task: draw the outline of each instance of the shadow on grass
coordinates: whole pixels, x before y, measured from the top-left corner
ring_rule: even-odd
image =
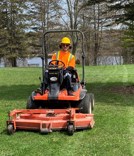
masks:
[[[0,134],[5,135],[9,134],[7,132],[7,128],[4,129],[4,130],[0,132]]]
[[[30,96],[32,91],[37,89],[39,86],[35,85],[12,85],[10,86],[0,86],[0,99],[3,100],[19,100],[26,99],[27,96],[28,98],[29,94]]]
[[[120,92],[116,91],[116,87],[118,88],[124,86],[128,86],[128,83],[123,83],[117,82],[115,83],[88,83],[87,82],[86,87],[89,93],[91,92],[94,93],[96,102],[100,102],[106,104],[111,104],[112,102],[112,105],[120,105],[124,106],[125,105],[130,106],[134,106],[132,100],[134,100],[133,94],[129,94],[128,92],[124,93],[124,91]],[[13,85],[9,86],[0,86],[0,99],[7,100],[25,100],[30,96],[32,91],[37,89],[40,86],[36,85]],[[126,103],[123,101],[126,100]],[[130,83],[129,86],[131,85]],[[114,91],[113,89],[114,87]]]
[[[116,83],[88,83],[87,82],[86,87],[89,93],[94,93],[95,97],[95,101],[102,104],[109,105],[113,105],[130,106],[134,106],[133,102],[134,100],[134,84],[123,83],[119,82],[114,82]]]

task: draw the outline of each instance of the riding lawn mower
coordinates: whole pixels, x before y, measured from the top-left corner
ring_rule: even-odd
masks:
[[[77,30],[48,30],[43,35],[43,47],[42,66],[42,80],[40,88],[32,92],[31,96],[29,96],[26,106],[26,109],[22,109],[10,111],[9,116],[9,120],[7,120],[7,130],[9,134],[13,134],[16,130],[24,130],[39,131],[42,133],[49,133],[53,131],[60,130],[67,130],[68,134],[73,135],[74,132],[79,129],[88,129],[93,128],[94,124],[94,116],[92,112],[94,108],[94,96],[92,93],[88,93],[85,82],[85,75],[84,64],[85,60],[84,45],[84,35],[81,31]],[[63,79],[63,72],[65,64],[59,60],[53,60],[48,63],[48,54],[46,46],[46,41],[50,33],[66,33],[64,32],[74,33],[78,33],[81,35],[82,43],[81,48],[82,46],[82,54],[81,52],[82,60],[82,80],[80,81],[76,68],[71,71],[72,76],[71,80],[71,84],[73,89],[73,96],[68,96]],[[47,75],[47,81],[46,78],[46,73]]]

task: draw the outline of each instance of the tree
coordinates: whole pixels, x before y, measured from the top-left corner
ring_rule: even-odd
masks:
[[[102,43],[102,34],[105,26],[108,21],[107,20],[107,14],[103,14],[105,13],[103,12],[107,10],[106,3],[99,3],[101,2],[96,3],[96,1],[88,1],[85,8],[83,10],[81,14],[81,22],[82,24],[80,28],[85,32],[86,42],[87,47],[86,60],[86,65],[93,64],[93,65],[97,65],[97,61],[98,57],[100,54],[100,50]]]
[[[114,10],[116,11],[116,15],[114,17],[116,25],[117,24],[122,24],[124,32],[124,36],[122,42],[123,40],[123,45],[124,49],[122,54],[124,58],[124,63],[134,63],[134,43],[133,45],[134,41],[134,10],[133,12],[134,4],[134,0],[119,0],[121,1],[115,0],[110,0],[109,3],[109,8],[110,10]]]
[[[28,48],[33,50],[34,51],[29,52],[32,53],[32,56],[40,53],[41,54],[43,50],[42,48],[43,46],[43,42],[42,37],[43,39],[43,34],[46,30],[50,29],[54,29],[61,26],[59,21],[60,17],[60,12],[58,11],[60,8],[58,2],[60,1],[58,0],[56,2],[53,0],[29,0],[29,7],[28,11],[27,11],[31,18],[30,20],[31,26],[29,33],[28,31],[28,35],[30,38],[29,42],[30,48]],[[51,48],[48,50],[50,50],[54,47],[50,42],[48,43],[52,45],[47,46]],[[35,50],[33,49],[37,49]]]
[[[61,17],[62,21],[62,22],[64,26],[64,28],[69,29],[77,29],[79,28],[81,24],[80,21],[81,21],[80,18],[81,11],[86,7],[87,1],[77,0],[71,1],[73,0],[64,0],[63,4],[62,2],[61,4],[61,8],[62,12],[61,10],[62,18]],[[78,34],[73,32],[71,35],[72,41],[72,53],[75,54],[76,52],[76,50],[78,42]]]
[[[7,34],[6,25],[7,21],[6,20],[7,14],[7,10],[5,9],[5,5],[3,1],[1,1],[0,4],[0,58],[4,56],[3,46],[4,47],[8,44],[5,42]]]
[[[16,59],[17,57],[22,56],[24,51],[25,51],[26,45],[25,33],[25,29],[27,26],[26,22],[25,24],[26,19],[24,15],[24,9],[26,9],[26,7],[25,2],[16,0],[3,0],[1,1],[0,12],[1,10],[0,15],[2,16],[1,21],[1,28],[0,26],[1,31],[1,35],[2,37],[0,39],[1,43],[0,46],[1,52],[1,56],[7,59],[9,62],[11,66],[17,66]]]

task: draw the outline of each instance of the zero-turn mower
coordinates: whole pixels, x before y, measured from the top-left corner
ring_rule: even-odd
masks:
[[[27,109],[14,110],[9,113],[9,120],[7,120],[7,130],[9,134],[13,134],[17,130],[34,130],[39,131],[42,133],[48,133],[57,130],[66,130],[71,135],[78,129],[82,129],[93,128],[94,124],[94,116],[92,113],[94,106],[94,96],[92,93],[88,93],[85,84],[85,77],[84,63],[85,59],[84,46],[83,39],[84,41],[84,35],[81,31],[77,30],[51,30],[45,32],[43,36],[43,52],[44,54],[42,58],[42,80],[40,88],[32,92],[31,96],[28,99],[26,107]],[[80,82],[78,74],[76,69],[72,70],[72,82],[71,82],[73,90],[73,96],[69,96],[66,89],[65,89],[63,80],[60,74],[63,74],[64,64],[62,61],[57,60],[53,60],[48,63],[48,55],[46,45],[46,40],[50,33],[63,33],[65,32],[74,33],[78,33],[81,35],[82,51],[81,55],[82,57],[82,79]],[[46,73],[47,75],[47,81],[46,78]],[[57,63],[53,63],[53,61],[56,62]]]

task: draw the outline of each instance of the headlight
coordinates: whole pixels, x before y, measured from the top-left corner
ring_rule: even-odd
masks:
[[[57,81],[57,77],[51,77],[50,80],[53,81]]]

